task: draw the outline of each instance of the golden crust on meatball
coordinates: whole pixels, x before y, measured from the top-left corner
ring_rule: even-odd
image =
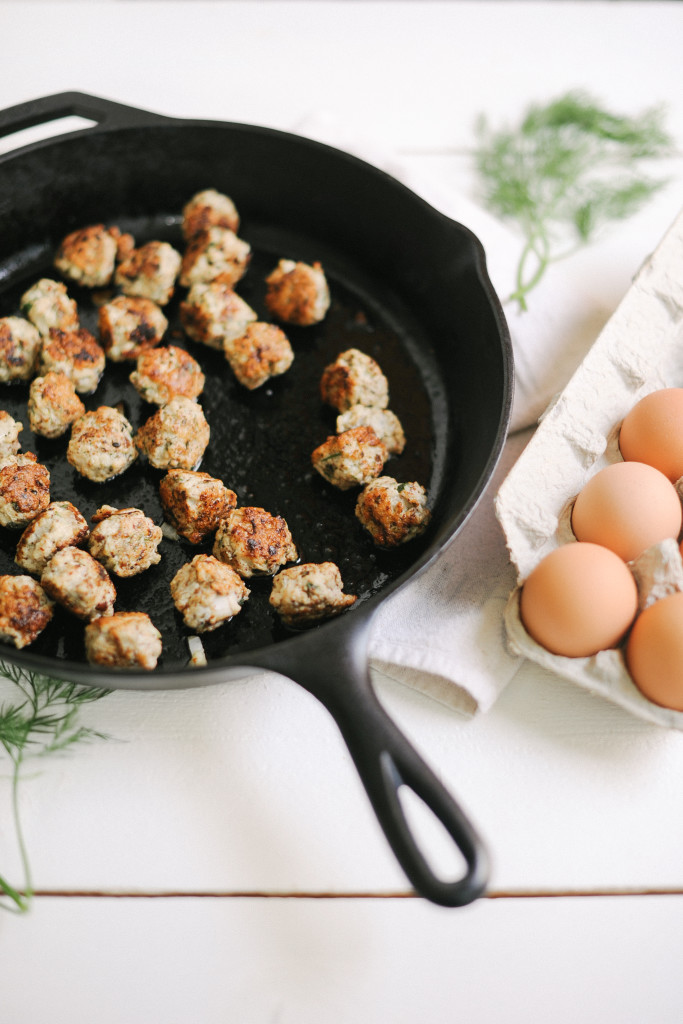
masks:
[[[269,602],[279,615],[284,623],[292,627],[300,627],[309,625],[339,614],[356,602],[357,596],[344,594],[341,574],[337,565],[331,561],[322,563],[307,563],[284,569],[275,576]]]
[[[29,576],[2,575],[0,579],[0,641],[12,644],[19,649],[31,644],[50,622],[53,615],[53,603],[49,598],[42,586]]]
[[[165,405],[174,397],[180,395],[193,400],[197,398],[203,390],[206,378],[198,362],[184,350],[175,346],[166,346],[141,352],[137,359],[136,369],[131,373],[129,378],[134,387],[145,401],[159,405]]]
[[[103,482],[121,474],[137,459],[137,452],[133,438],[133,429],[126,417],[115,408],[107,406],[99,406],[96,410],[87,412],[74,422],[67,450],[67,460],[80,474],[95,482]]]
[[[226,228],[236,233],[239,228],[240,220],[238,212],[232,199],[228,196],[213,189],[206,189],[195,194],[184,206],[182,212],[182,230],[184,238],[188,240],[199,233],[215,226]]]
[[[73,382],[75,390],[80,394],[89,394],[95,391],[104,371],[106,363],[105,353],[92,334],[87,329],[67,330],[52,327],[43,341],[39,355],[39,372],[44,375],[50,371],[63,373]]]
[[[265,298],[266,306],[273,315],[284,322],[300,326],[310,326],[324,319],[330,304],[329,289],[322,266],[318,261],[310,265],[303,262],[283,259],[266,278],[267,289]]]
[[[116,612],[112,615],[97,618],[88,624],[83,632],[87,659],[92,664],[115,668],[140,668],[151,670],[155,669],[162,650],[162,636],[147,614],[140,612]]]
[[[89,535],[89,529],[85,519],[74,505],[68,501],[56,501],[51,503],[31,521],[20,537],[15,554],[15,562],[26,571],[39,576],[53,555],[64,547],[80,545]]]
[[[62,436],[69,428],[74,421],[84,414],[85,406],[77,394],[73,382],[62,372],[48,371],[45,375],[34,378],[30,386],[28,404],[29,425],[33,432],[47,438],[53,439]]]
[[[355,510],[356,517],[371,535],[374,542],[381,547],[394,547],[413,539],[424,531],[429,523],[431,514],[427,506],[427,496],[424,487],[416,482],[400,483],[392,477],[384,476],[368,484],[359,495]]]
[[[90,621],[100,616],[113,614],[114,605],[116,598],[116,590],[105,568],[87,552],[74,546],[68,546],[59,550],[46,565],[41,575],[41,584],[49,596],[77,617],[86,621]]]
[[[34,453],[27,452],[9,457],[0,468],[0,525],[10,528],[23,528],[50,504],[50,474],[47,468],[38,462]]]
[[[109,572],[121,577],[130,577],[138,574],[159,563],[162,557],[157,549],[163,537],[162,531],[141,509],[133,508],[118,509],[108,505],[99,508],[92,517],[93,525],[88,542],[89,553],[100,562]]]
[[[225,354],[232,370],[240,384],[251,390],[260,387],[273,376],[280,375],[287,371],[293,362],[294,356],[290,342],[284,332],[274,324],[258,322],[249,325],[243,335],[224,344]]]
[[[325,368],[321,377],[320,390],[322,400],[342,413],[357,404],[385,409],[389,401],[388,382],[377,362],[370,356],[354,347],[339,354],[336,360]]]
[[[239,613],[251,593],[238,574],[230,567],[211,555],[199,554],[179,569],[170,584],[172,598],[177,609],[182,615],[186,626],[198,633],[213,631]]]
[[[77,304],[68,294],[66,284],[47,278],[41,278],[22,295],[20,303],[22,313],[38,330],[41,335],[47,336],[52,327],[67,331],[79,330],[80,325]]]
[[[224,227],[212,226],[196,234],[191,238],[183,256],[179,280],[181,285],[188,288],[195,284],[219,281],[233,286],[244,276],[251,258],[251,247],[247,242],[237,236],[234,231]]]
[[[144,351],[159,345],[168,327],[168,320],[157,303],[146,297],[122,295],[101,306],[98,315],[98,324],[101,340],[108,358],[115,362],[137,359]]]
[[[67,235],[60,244],[54,259],[54,265],[64,276],[85,287],[104,287],[111,281],[114,271],[121,231],[117,228],[107,228],[102,224],[95,224],[78,229]]]
[[[314,468],[330,483],[343,491],[366,483],[380,474],[388,457],[388,450],[370,426],[360,426],[329,437],[313,451],[311,458]]]
[[[139,451],[147,457],[151,465],[160,469],[193,469],[198,465],[209,443],[210,429],[200,406],[195,402],[182,396],[176,396],[163,406],[141,426],[135,437],[135,443]]]
[[[115,283],[125,295],[146,298],[161,306],[167,305],[173,295],[182,260],[181,256],[169,243],[160,241],[150,241],[132,251],[118,266],[115,273]]]
[[[282,517],[273,515],[259,507],[246,506],[232,510],[219,524],[213,547],[213,555],[232,568],[241,576],[247,578],[256,575],[274,575],[285,563],[297,560],[298,553],[286,521]]]
[[[178,469],[171,469],[161,481],[159,487],[160,497],[166,519],[180,535],[193,544],[198,544],[211,534],[215,532],[220,522],[237,504],[237,494],[225,486],[222,480],[215,478],[204,472]]]
[[[243,334],[251,322],[256,321],[258,314],[227,284],[221,281],[193,284],[186,298],[180,305],[180,319],[186,334],[194,341],[219,350],[224,350],[227,343]]]
[[[37,328],[27,320],[21,317],[8,316],[0,319],[0,382],[5,382],[13,380],[28,380],[33,374],[41,343],[41,336]]]

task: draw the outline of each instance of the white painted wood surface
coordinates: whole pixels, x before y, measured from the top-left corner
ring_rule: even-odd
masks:
[[[115,737],[46,764],[23,785],[22,808],[37,889],[66,896],[39,896],[29,918],[0,917],[2,1024],[36,1022],[258,1022],[434,1021],[679,1022],[681,898],[683,891],[683,737],[646,724],[534,666],[524,665],[490,713],[469,720],[383,677],[376,683],[391,714],[469,811],[492,847],[494,895],[462,911],[443,911],[411,898],[362,899],[352,895],[406,892],[333,723],[314,699],[288,680],[266,675],[204,691],[145,695],[120,692],[88,708],[83,720]],[[683,4],[653,2],[286,2],[0,2],[0,106],[72,88],[174,115],[250,122],[288,129],[321,110],[443,184],[470,191],[472,127],[478,112],[513,120],[528,103],[580,86],[627,112],[665,101],[668,125],[683,149],[683,100],[680,87]],[[633,274],[683,204],[683,160],[670,160],[671,184],[645,211],[575,258],[575,267],[599,287],[599,304],[584,313],[598,328],[619,302]],[[0,874],[20,877],[11,828],[9,785],[0,778]],[[321,899],[245,897],[245,893],[329,894]],[[160,895],[158,899],[87,897],[87,893]],[[569,897],[574,892],[630,895]],[[175,899],[169,893],[214,895]]]

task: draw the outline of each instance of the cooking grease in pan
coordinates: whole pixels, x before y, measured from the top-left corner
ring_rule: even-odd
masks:
[[[397,297],[361,279],[332,253],[275,230],[244,224],[239,233],[253,245],[251,268],[235,289],[265,321],[270,319],[264,303],[265,277],[281,257],[323,262],[333,299],[325,320],[312,327],[284,326],[296,355],[291,369],[252,392],[237,384],[223,354],[188,340],[179,324],[178,305],[186,290],[180,288],[165,311],[170,327],[162,343],[183,346],[201,364],[207,381],[199,400],[211,428],[211,441],[200,468],[221,479],[237,493],[239,504],[258,505],[286,519],[303,562],[334,561],[340,568],[346,593],[358,595],[357,607],[412,565],[427,541],[421,538],[389,552],[376,548],[353,514],[358,491],[341,492],[324,481],[311,467],[310,452],[335,431],[336,411],[322,404],[318,390],[322,370],[343,350],[354,346],[376,358],[390,382],[390,406],[404,424],[407,440],[405,452],[389,459],[384,472],[401,480],[416,480],[427,486],[431,505],[439,488],[441,435],[447,428],[444,399],[429,346]],[[139,458],[122,476],[98,485],[78,475],[65,459],[68,435],[53,442],[30,433],[27,414],[28,384],[0,385],[0,406],[25,425],[20,437],[23,451],[32,450],[51,472],[51,500],[71,500],[88,520],[99,506],[139,507],[158,524],[164,520],[157,487],[163,474]],[[115,580],[118,610],[146,611],[163,635],[162,667],[183,666],[188,662],[187,631],[173,605],[168,584],[181,565],[199,551],[210,551],[211,539],[199,547],[165,538],[160,544],[161,562],[138,576]],[[251,596],[236,618],[201,639],[209,659],[267,645],[290,634],[268,602],[272,579],[250,579]],[[134,363],[109,364],[95,395],[83,396],[88,410],[101,405],[119,405],[136,430],[156,408],[143,402],[127,378]],[[83,625],[58,608],[52,622],[31,648],[38,654],[84,661]],[[19,315],[19,297],[39,276],[58,277],[51,264],[53,244],[41,254],[16,255],[22,273],[7,274],[0,300],[0,315]],[[143,223],[118,220],[118,227],[133,234],[138,244],[150,238],[165,239],[183,250],[177,219],[165,217]],[[82,325],[97,335],[97,314],[90,293],[69,284],[69,293],[78,301]],[[19,532],[0,529],[0,573],[19,573],[13,559]]]

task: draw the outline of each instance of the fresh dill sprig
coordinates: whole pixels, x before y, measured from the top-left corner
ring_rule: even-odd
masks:
[[[549,264],[592,240],[597,230],[606,223],[625,219],[636,211],[666,182],[649,178],[641,169],[640,161],[660,159],[673,151],[673,140],[663,127],[664,108],[655,106],[634,117],[612,114],[585,92],[572,91],[545,105],[530,106],[518,127],[493,130],[483,115],[476,124],[477,144],[474,163],[480,178],[485,206],[504,219],[517,222],[526,240],[517,267],[516,288],[507,301],[516,301],[521,311],[527,309],[526,295],[540,282]]]
[[[9,679],[16,686],[17,700],[0,706],[0,743],[11,760],[12,813],[15,835],[24,877],[22,889],[14,887],[0,874],[0,906],[17,913],[28,911],[33,893],[30,863],[23,833],[19,804],[19,794],[23,768],[27,759],[67,751],[78,743],[99,738],[107,738],[105,734],[79,724],[78,718],[81,707],[106,695],[110,690],[82,686],[28,671],[18,666],[0,662],[0,676]]]

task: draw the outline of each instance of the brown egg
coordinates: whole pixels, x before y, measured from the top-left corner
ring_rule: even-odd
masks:
[[[619,435],[619,445],[622,456],[625,460],[642,462],[661,470],[673,483],[683,476],[683,388],[665,388],[648,394],[637,403],[623,420]]]
[[[677,539],[681,530],[683,515],[681,501],[672,483],[663,473],[651,466],[638,462],[618,462],[603,468],[588,481],[575,500],[571,522],[573,531],[578,540],[600,544],[613,551],[626,561],[634,559],[652,545],[667,538]]]
[[[591,543],[577,542],[563,545],[546,556],[529,575],[522,588],[520,600],[520,614],[524,627],[535,641],[552,653],[572,657],[585,657],[617,645],[626,633],[637,612],[638,596],[635,581],[624,561],[607,548]]]
[[[683,593],[675,593],[654,602],[638,616],[629,637],[626,650],[627,667],[637,687],[650,700],[656,704],[683,712]]]

